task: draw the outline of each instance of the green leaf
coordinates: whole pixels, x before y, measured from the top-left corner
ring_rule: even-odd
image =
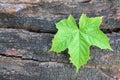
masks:
[[[75,66],[77,70],[76,70],[77,72],[80,68],[82,66],[87,63],[87,62],[90,58],[89,53],[90,53],[89,49],[91,45],[97,46],[98,47],[102,49],[107,49],[112,50],[112,48],[111,48],[109,43],[109,39],[99,28],[100,25],[102,21],[102,17],[100,17],[90,18],[88,17],[84,14],[83,13],[79,21],[79,27],[77,26],[75,21],[72,15],[69,16],[68,19],[64,19],[57,23],[56,24],[56,28],[57,26],[58,31],[54,37],[54,39],[52,41],[52,46],[50,50],[51,51],[53,51],[59,53],[62,51],[63,51],[68,48],[68,52],[70,56],[69,60],[70,60],[71,63]]]

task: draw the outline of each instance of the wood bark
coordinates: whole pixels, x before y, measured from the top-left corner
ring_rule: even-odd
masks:
[[[120,0],[115,0],[117,1],[111,0],[65,0],[20,0],[0,0],[0,80],[111,80],[115,79],[115,74],[119,73],[120,67],[120,13]],[[52,52],[48,52],[51,46],[51,41],[54,35],[57,31],[55,27],[55,23],[64,18],[66,18],[71,14],[74,16],[77,22],[79,18],[82,13],[84,13],[91,17],[98,16],[103,16],[103,20],[102,24],[99,28],[104,32],[105,32],[110,39],[110,43],[114,51],[104,50],[102,50],[94,46],[91,47],[90,55],[91,57],[90,61],[84,66],[82,67],[77,75],[75,73],[75,67],[70,64],[69,61],[69,55],[67,54],[67,50],[61,53],[62,54],[57,54]]]
[[[49,53],[48,51],[50,47],[51,43],[51,40],[53,36],[53,34],[45,33],[34,33],[23,30],[17,29],[7,29],[1,28],[0,31],[0,54],[1,56],[0,61],[1,75],[4,75],[8,77],[4,77],[9,79],[12,78],[13,80],[15,79],[22,80],[26,78],[30,80],[34,80],[32,79],[39,80],[66,80],[64,79],[73,80],[74,78],[78,78],[75,80],[83,80],[87,78],[87,79],[92,80],[97,80],[95,79],[99,76],[104,79],[102,80],[108,80],[99,72],[99,68],[106,69],[113,69],[111,70],[118,69],[119,71],[120,65],[120,59],[119,55],[120,51],[119,52],[120,41],[119,36],[120,38],[120,34],[114,33],[112,34],[108,34],[111,40],[111,45],[114,50],[115,51],[103,50],[99,49],[95,47],[92,47],[91,50],[91,59],[88,63],[88,64],[83,67],[80,71],[78,75],[78,76],[75,77],[75,69],[69,62],[69,56],[66,51],[61,54]],[[82,77],[82,78],[80,77],[81,75]]]

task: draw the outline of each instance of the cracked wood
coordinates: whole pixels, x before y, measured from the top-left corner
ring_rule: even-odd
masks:
[[[31,1],[32,0],[27,0],[27,1],[32,3],[28,4],[26,4],[26,1],[20,0],[6,0],[4,1],[2,0],[0,4],[0,27],[4,28],[8,27],[6,28],[24,29],[35,32],[41,32],[54,33],[57,31],[55,27],[55,23],[64,18],[65,18],[71,14],[74,16],[77,22],[81,14],[82,13],[88,14],[87,15],[92,17],[93,16],[103,16],[103,22],[100,28],[105,32],[109,32],[107,33],[114,32],[119,32],[120,30],[119,24],[120,26],[119,19],[119,12],[120,14],[119,5],[119,0],[118,1],[104,0],[96,0],[91,3],[87,3],[69,2],[64,2],[63,0],[59,2],[59,1],[55,0],[57,1],[45,2],[41,2],[39,3],[40,0],[35,0],[36,3],[38,2],[38,4],[33,4]],[[19,4],[16,4],[20,2],[23,2]],[[118,5],[115,5],[116,4]]]
[[[10,56],[19,56],[24,59],[25,58],[30,59],[35,59],[39,61],[54,61],[64,63],[69,63],[68,58],[69,57],[66,50],[63,54],[61,54],[49,53],[48,51],[51,45],[51,41],[53,37],[53,34],[47,33],[35,33],[26,31],[22,29],[10,29],[0,28],[0,54],[2,54]],[[120,34],[118,33],[113,33],[111,34],[107,34],[110,38],[110,43],[114,51],[113,52],[108,50],[102,50],[95,47],[91,47],[91,57],[92,55],[93,59],[91,59],[90,64],[93,63],[92,60],[97,63],[97,64],[104,65],[102,64],[107,64],[108,61],[110,66],[114,65],[113,64],[113,62],[120,62],[119,54],[120,50],[119,45],[120,47],[120,38],[119,40]]]
[[[119,16],[120,12],[120,0],[91,0],[89,3],[89,0],[33,0],[35,1],[29,0],[0,0],[0,80],[55,80],[110,80],[110,76],[114,76],[112,75],[105,77],[107,73],[111,73],[108,71],[117,72],[120,68],[120,34],[120,29],[119,24],[120,26],[120,20]],[[113,52],[108,50],[102,50],[95,47],[91,47],[91,60],[79,71],[78,75],[75,75],[75,67],[70,64],[68,59],[69,55],[67,54],[67,50],[61,54],[49,53],[48,52],[49,49],[51,44],[51,38],[52,40],[54,34],[52,33],[56,33],[56,29],[54,23],[62,19],[67,17],[71,13],[75,18],[77,22],[82,12],[90,16],[103,16],[103,22],[100,28],[105,32],[110,34],[106,34],[110,37],[111,42],[110,40],[111,45],[114,50]],[[100,71],[101,69],[103,73],[105,72],[104,76]],[[15,28],[13,29],[8,29],[10,28]],[[113,33],[116,32],[118,33]]]
[[[1,79],[7,79],[9,80],[11,77],[12,75],[12,79],[15,80],[15,78],[17,78],[21,77],[21,79],[31,80],[35,79],[46,80],[49,78],[49,80],[65,80],[68,78],[71,80],[76,78],[74,74],[75,74],[75,68],[70,64],[68,59],[69,57],[69,56],[66,51],[61,54],[49,53],[48,52],[49,49],[51,44],[51,40],[53,36],[53,34],[45,33],[36,33],[30,32],[20,29],[10,29],[0,28],[0,56],[1,54],[0,61],[0,70],[1,68],[0,74],[1,76],[4,75]],[[105,50],[102,50],[95,47],[91,47],[91,59],[88,63],[88,64],[84,66],[85,67],[81,69],[78,75],[79,76],[83,75],[84,74],[83,80],[87,78],[89,78],[89,80],[92,80],[99,76],[104,80],[110,80],[99,73],[99,68],[106,69],[119,69],[120,65],[117,63],[120,63],[120,53],[119,55],[120,50],[119,45],[120,47],[120,38],[119,40],[120,34],[116,33],[111,33],[113,34],[108,34],[108,35],[110,38],[111,45],[114,51],[113,52]],[[91,72],[94,77],[92,77],[86,74],[86,72]],[[78,76],[76,80],[80,80]],[[59,76],[57,75],[56,74],[56,73],[60,75]],[[62,75],[62,74],[66,74],[67,75]],[[8,73],[9,71],[9,74],[5,74]],[[13,76],[16,75],[16,77]],[[69,74],[66,73],[68,72]],[[60,76],[61,74],[61,78]]]

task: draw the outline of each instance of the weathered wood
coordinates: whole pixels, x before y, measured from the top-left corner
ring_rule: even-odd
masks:
[[[115,77],[114,75],[118,72],[119,72],[120,68],[120,34],[120,0],[0,0],[0,80],[109,80],[111,79],[107,77]],[[75,68],[69,62],[69,55],[67,54],[67,50],[61,53],[62,54],[57,54],[52,52],[48,52],[49,49],[51,45],[51,41],[54,35],[54,34],[57,30],[55,27],[55,23],[64,18],[66,18],[71,14],[74,16],[77,22],[79,18],[82,13],[84,13],[91,17],[96,16],[103,16],[103,22],[100,28],[105,32],[109,34],[107,34],[110,38],[110,42],[112,47],[114,51],[104,50],[95,47],[91,47],[91,55],[90,53],[91,58],[89,62],[83,67],[81,69],[78,74],[79,75],[75,75]],[[13,29],[7,29],[9,28],[15,28]],[[111,70],[113,74],[111,74]],[[24,30],[29,30],[27,31]],[[113,32],[118,32],[116,33]]]
[[[99,0],[95,0],[91,3],[87,3],[73,2],[66,0],[67,1],[61,0],[63,1],[57,1],[59,0],[48,2],[44,2],[44,1],[37,4],[32,4],[34,3],[27,4],[26,1],[20,0],[7,0],[4,2],[5,1],[1,1],[0,6],[0,27],[17,28],[25,29],[30,31],[47,32],[51,32],[55,33],[57,31],[55,27],[55,23],[71,14],[75,17],[75,18],[77,22],[79,18],[82,13],[88,14],[87,15],[92,17],[93,16],[102,16],[104,17],[103,22],[101,26],[101,29],[105,32],[119,31],[120,29],[119,24],[120,26],[119,20],[120,20],[118,16],[119,11],[119,7],[114,5],[114,4],[118,4],[120,3],[115,3],[116,1],[114,3],[110,0],[103,0],[105,1]],[[19,1],[24,1],[21,3],[19,3]],[[31,2],[31,0],[30,1],[28,0],[28,2]],[[118,2],[119,2],[119,0],[117,1]]]
[[[75,79],[75,69],[69,62],[69,56],[67,53],[67,51],[62,53],[62,54],[49,53],[48,51],[50,47],[51,43],[51,40],[53,36],[53,34],[43,33],[37,33],[29,32],[24,30],[18,29],[8,29],[0,28],[0,56],[1,54],[0,62],[1,76],[6,79],[8,78],[8,80],[11,78],[13,79],[11,80],[15,80],[15,78],[21,78],[17,80],[33,80],[35,77],[35,80],[75,80],[86,80],[84,79],[95,80],[99,76],[100,78],[104,78],[102,80],[109,80],[109,78],[104,77],[99,70],[99,68],[106,69],[120,69],[120,50],[119,45],[120,47],[120,34],[115,33],[109,34],[108,35],[110,38],[111,45],[114,51],[104,50],[99,49],[95,47],[91,47],[91,59],[80,71],[77,77],[77,79]],[[97,80],[101,80],[101,79],[97,79]]]
[[[75,70],[72,66],[58,63],[54,62],[38,62],[30,60],[23,60],[14,58],[6,57],[2,57],[4,56],[0,57],[0,77],[1,75],[0,79],[3,80],[87,80],[85,79],[94,80],[101,80],[101,79],[104,80],[110,80],[109,78],[103,77],[105,76],[101,74],[98,69],[92,69],[84,68],[84,69],[82,68],[77,77],[75,74]],[[99,78],[100,76],[100,79],[98,79]]]

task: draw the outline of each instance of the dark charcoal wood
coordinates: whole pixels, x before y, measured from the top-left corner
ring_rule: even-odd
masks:
[[[120,0],[65,0],[0,0],[0,80],[114,80],[109,78],[112,76],[113,77],[119,72],[120,68],[120,34]],[[100,28],[105,32],[109,34],[107,34],[110,38],[110,42],[112,47],[114,51],[104,50],[102,50],[96,47],[92,46],[90,54],[91,58],[86,65],[82,67],[77,76],[75,73],[75,67],[70,64],[69,61],[69,55],[67,54],[67,50],[61,53],[62,54],[58,54],[51,52],[47,52],[50,48],[52,39],[57,30],[55,27],[55,23],[64,18],[67,18],[71,13],[75,18],[78,24],[78,22],[79,16],[83,13],[84,13],[91,17],[96,16],[103,16],[103,22]],[[9,28],[15,28],[13,29],[7,29]]]
[[[120,25],[119,21],[120,19],[118,15],[119,13],[119,6],[116,6],[119,5],[120,0],[115,1],[107,0],[95,0],[91,2],[93,3],[81,3],[81,1],[85,1],[84,0],[80,0],[80,3],[79,0],[74,0],[73,2],[66,0],[67,1],[61,0],[62,1],[56,0],[57,1],[51,0],[50,1],[48,0],[44,1],[38,0],[38,3],[37,0],[36,0],[34,4],[31,0],[26,1],[28,0],[22,1],[24,0],[6,0],[4,1],[2,0],[0,4],[0,26],[4,28],[4,27],[13,28],[20,28],[32,31],[45,32],[51,32],[55,33],[57,31],[54,24],[60,20],[67,17],[72,13],[75,18],[77,22],[79,18],[82,13],[88,14],[87,15],[92,17],[93,16],[104,16],[103,22],[101,26],[101,29],[106,32],[119,31],[120,29],[119,25]],[[117,5],[115,5],[116,3]],[[77,2],[74,2],[75,1]]]
[[[48,51],[50,47],[51,43],[51,40],[53,36],[53,34],[43,33],[37,33],[29,32],[24,30],[18,29],[7,29],[1,28],[0,31],[0,56],[1,54],[0,61],[0,72],[1,80],[5,79],[12,80],[56,80],[87,80],[85,79],[94,80],[109,80],[109,78],[106,78],[99,70],[99,68],[106,69],[120,69],[120,47],[119,49],[120,43],[120,35],[119,33],[115,33],[109,34],[108,35],[110,38],[111,45],[114,51],[104,50],[99,49],[95,47],[91,47],[91,59],[88,63],[88,64],[84,66],[85,67],[81,69],[77,77],[75,74],[75,68],[69,62],[69,56],[66,51],[61,54],[49,53]]]
[[[109,80],[109,78],[104,77],[98,69],[94,69],[82,68],[77,77],[75,74],[75,70],[72,66],[58,63],[54,62],[39,62],[28,60],[23,60],[14,58],[6,57],[2,57],[4,56],[0,57],[0,80],[83,80],[87,79],[92,80]],[[101,79],[98,79],[99,78]]]

